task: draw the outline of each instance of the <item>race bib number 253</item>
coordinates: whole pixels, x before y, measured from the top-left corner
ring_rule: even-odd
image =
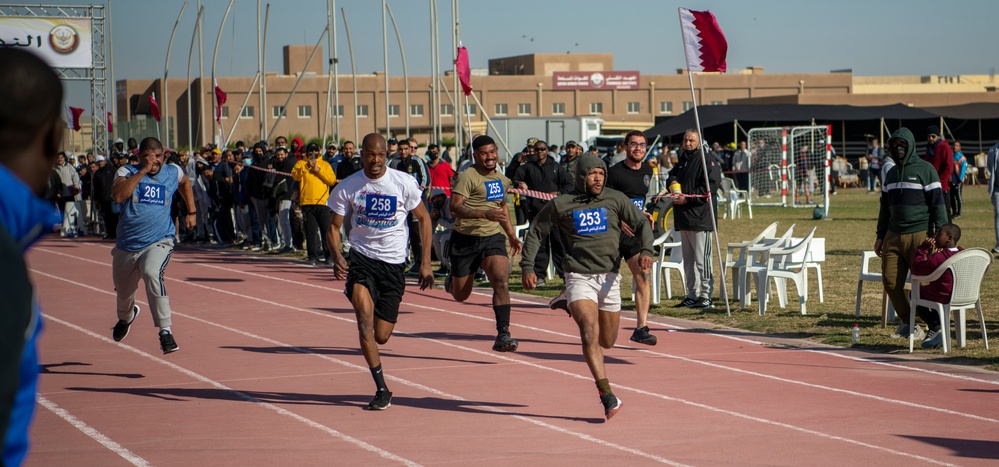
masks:
[[[574,225],[577,234],[584,235],[596,234],[606,232],[608,228],[607,213],[606,208],[580,209],[573,211]]]

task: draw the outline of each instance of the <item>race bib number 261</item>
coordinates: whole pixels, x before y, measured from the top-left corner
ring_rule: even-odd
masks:
[[[138,187],[138,203],[165,206],[165,188],[163,185],[150,183],[140,183]]]
[[[574,225],[577,234],[584,235],[596,234],[606,232],[608,228],[607,212],[606,208],[580,209],[573,211]]]

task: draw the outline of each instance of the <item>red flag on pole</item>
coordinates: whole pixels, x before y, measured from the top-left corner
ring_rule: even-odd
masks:
[[[111,112],[107,112],[107,132],[109,133],[113,133],[112,113]]]
[[[155,92],[152,92],[149,98],[149,102],[151,107],[151,111],[156,121],[159,122],[161,119],[159,108],[156,99]]]
[[[681,29],[684,45],[688,71],[726,72],[727,41],[714,16],[710,11],[697,11],[680,8]]]
[[[458,54],[455,62],[455,66],[464,95],[469,96],[473,89],[470,82],[470,69],[467,49],[463,46],[458,48]]]
[[[217,103],[216,108],[216,117],[217,123],[221,124],[222,105],[226,103],[227,98],[227,94],[220,88],[216,80],[214,84],[214,91]]]
[[[80,117],[85,109],[69,106],[70,116],[71,117],[70,126],[74,131],[79,131],[81,128],[80,121]]]

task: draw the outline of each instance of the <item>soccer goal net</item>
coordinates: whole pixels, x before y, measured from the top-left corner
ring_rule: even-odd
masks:
[[[831,138],[829,125],[792,127],[755,128],[748,131],[748,146],[750,150],[750,203],[760,206],[813,207],[821,206],[828,215]]]

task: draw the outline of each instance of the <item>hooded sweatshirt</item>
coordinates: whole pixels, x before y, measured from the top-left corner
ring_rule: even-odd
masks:
[[[620,224],[622,220],[631,227],[642,246],[641,254],[653,257],[653,235],[649,223],[641,212],[626,195],[616,190],[605,188],[595,196],[588,193],[585,180],[592,169],[607,171],[606,166],[598,157],[586,153],[579,158],[575,168],[574,183],[576,193],[560,195],[544,206],[532,222],[524,244],[520,265],[523,271],[533,271],[535,258],[543,239],[555,227],[560,229],[568,243],[563,269],[567,272],[586,274],[596,274],[612,272],[619,257]]]
[[[888,142],[890,157],[897,163],[887,172],[882,189],[881,203],[876,234],[878,239],[883,239],[889,230],[897,234],[906,234],[918,232],[932,232],[948,222],[942,192],[942,187],[936,170],[931,164],[915,156],[915,141],[911,132],[903,127],[893,133]],[[892,153],[892,140],[901,140],[907,143],[907,148],[904,154]]]

